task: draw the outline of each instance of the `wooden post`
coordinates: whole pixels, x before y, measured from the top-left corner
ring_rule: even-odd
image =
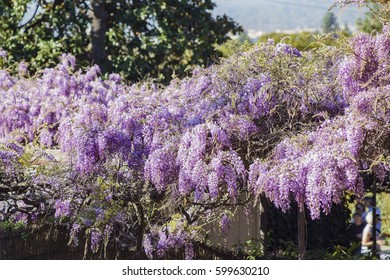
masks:
[[[304,258],[306,247],[306,222],[304,209],[304,205],[300,206],[298,204],[298,214],[297,218],[298,222],[298,259],[303,260]]]
[[[377,243],[376,236],[376,224],[377,220],[376,213],[376,183],[375,174],[374,176],[372,190],[373,191],[372,206],[373,223],[372,232],[372,241],[373,239],[372,254],[374,256],[376,256],[377,252],[377,248],[376,247]]]
[[[263,193],[260,197],[260,238],[262,245],[263,251],[263,255],[265,255],[268,253],[267,250],[268,245],[267,242],[267,233],[268,229],[267,224],[267,208],[268,203],[267,199]]]

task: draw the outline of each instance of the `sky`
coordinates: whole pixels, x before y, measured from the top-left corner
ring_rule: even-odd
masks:
[[[325,15],[334,2],[333,0],[212,0],[217,6],[214,12],[216,14],[226,14],[242,25],[245,31],[253,34],[258,33],[278,31],[288,31],[292,32],[302,30],[320,30],[321,26],[322,20]],[[343,9],[335,8],[331,10],[336,16],[341,27],[347,24],[350,29],[355,30],[355,22],[359,17],[363,17],[366,10],[355,7],[349,7]]]

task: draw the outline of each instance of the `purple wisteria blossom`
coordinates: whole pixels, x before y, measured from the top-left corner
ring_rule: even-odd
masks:
[[[384,26],[383,32],[376,35],[358,34],[341,48],[336,47],[300,52],[289,44],[276,44],[271,41],[245,49],[207,68],[198,68],[187,78],[173,80],[167,87],[148,81],[128,86],[117,73],[102,76],[98,65],[79,71],[73,55],[64,54],[56,67],[44,69],[34,77],[28,77],[22,63],[19,75],[0,68],[0,180],[1,186],[9,195],[0,194],[1,201],[16,200],[14,204],[22,209],[21,200],[29,201],[39,195],[36,213],[53,213],[59,223],[67,223],[70,233],[70,244],[77,246],[79,235],[85,231],[90,243],[90,250],[95,253],[110,241],[130,250],[143,248],[148,258],[164,258],[171,252],[182,252],[187,259],[195,258],[195,243],[205,241],[208,226],[215,225],[226,232],[238,204],[247,208],[259,202],[259,197],[264,195],[283,211],[287,211],[293,203],[308,209],[313,220],[331,211],[333,204],[340,203],[347,192],[361,197],[364,191],[361,172],[370,173],[384,181],[390,169],[389,160],[390,26]],[[13,217],[2,210],[1,217],[31,219],[15,208]],[[23,187],[7,188],[10,184],[23,183]],[[0,57],[7,57],[0,48]],[[341,3],[364,1],[337,1]]]
[[[143,239],[143,248],[146,254],[146,255],[149,259],[153,259],[153,252],[154,250],[152,240],[152,236],[153,235],[149,234]]]
[[[55,213],[55,217],[58,218],[66,217],[70,217],[71,213],[71,205],[69,200],[61,201],[63,200],[57,199],[54,205]]]
[[[19,75],[26,75],[28,72],[28,68],[26,63],[24,62],[20,62],[18,65],[18,71]]]
[[[79,243],[79,240],[78,235],[80,231],[81,226],[77,223],[74,223],[70,231],[70,237],[69,244],[73,247],[77,247]]]
[[[1,48],[0,49],[0,58],[7,58],[7,52]]]
[[[93,229],[92,228],[90,237],[91,239],[91,251],[94,253],[96,253],[99,249],[100,244],[102,236],[101,232],[95,229]]]

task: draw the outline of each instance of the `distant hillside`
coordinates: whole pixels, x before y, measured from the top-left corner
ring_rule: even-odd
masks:
[[[320,30],[321,26],[322,20],[328,9],[335,2],[332,0],[213,0],[217,6],[215,10],[215,14],[227,14],[243,26],[246,32],[254,33],[257,32],[268,32],[280,30],[283,31],[301,30],[303,29]],[[350,29],[354,30],[356,21],[359,17],[363,17],[365,11],[354,7],[350,7],[342,10],[336,8],[332,10],[338,18],[339,25],[343,26],[347,23]]]

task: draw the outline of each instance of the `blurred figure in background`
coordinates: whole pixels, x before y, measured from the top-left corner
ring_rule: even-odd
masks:
[[[350,232],[352,237],[352,241],[357,243],[362,241],[362,237],[363,231],[366,225],[365,221],[362,218],[361,214],[357,212],[355,212],[353,216],[353,222],[350,227]]]
[[[373,230],[373,212],[368,212],[366,215],[366,225],[364,228],[362,235],[361,252],[362,254],[366,254],[371,252],[371,248],[373,244],[373,240],[372,236]],[[386,243],[384,239],[386,237],[390,237],[390,234],[380,234],[380,231],[376,228],[375,233],[376,231],[376,237],[377,251],[381,251],[384,247],[386,251],[385,245]],[[380,223],[381,219],[379,215],[376,215],[376,224]]]
[[[364,205],[366,209],[365,209],[366,211],[362,213],[362,217],[364,221],[365,220],[368,213],[373,212],[373,198],[371,197],[365,197],[364,200]],[[380,234],[381,232],[381,221],[379,218],[379,222],[377,221],[376,227]],[[381,217],[381,212],[379,208],[377,206],[376,209],[376,215],[377,217]]]
[[[363,203],[358,202],[355,207],[355,211],[353,216],[351,218],[351,224],[355,224],[355,219],[354,221],[355,214],[359,214],[362,219],[362,221],[365,225],[365,218],[363,217],[362,216],[365,211],[365,207]]]
[[[357,213],[361,215],[365,212],[365,207],[363,203],[357,203],[355,207],[355,213]],[[364,222],[364,219],[363,220]]]

